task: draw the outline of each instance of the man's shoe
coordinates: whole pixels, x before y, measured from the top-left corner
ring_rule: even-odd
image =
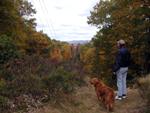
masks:
[[[123,99],[127,98],[127,97],[124,93],[122,96]]]
[[[122,100],[122,96],[116,96],[115,99],[118,100]]]

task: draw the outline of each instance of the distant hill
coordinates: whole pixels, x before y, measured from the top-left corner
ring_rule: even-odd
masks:
[[[69,44],[75,44],[73,45],[81,44],[85,44],[89,42],[89,40],[71,40],[73,41],[68,41]]]

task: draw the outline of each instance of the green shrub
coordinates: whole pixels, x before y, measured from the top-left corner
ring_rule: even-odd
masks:
[[[5,35],[1,35],[0,38],[0,51],[1,49],[0,54],[0,64],[6,63],[6,62],[12,58],[14,58],[18,56],[18,54],[17,49],[15,44],[11,38],[12,37],[9,37]]]
[[[139,79],[137,84],[138,84],[139,91],[141,96],[147,103],[148,107],[146,108],[150,109],[150,74],[145,77]]]
[[[0,95],[6,97],[12,102],[14,102],[15,108],[11,108],[15,111],[16,109],[23,110],[27,108],[26,103],[23,96],[26,95],[27,97],[31,97],[31,101],[33,97],[36,101],[46,102],[50,99],[56,100],[61,99],[56,97],[64,97],[69,93],[73,92],[75,87],[75,86],[79,85],[83,82],[81,76],[71,70],[69,72],[68,70],[64,68],[63,64],[60,64],[60,66],[56,68],[56,64],[52,63],[48,58],[44,58],[39,56],[25,56],[22,58],[18,58],[9,60],[7,63],[3,64],[3,67],[1,67],[0,72]],[[30,106],[30,101],[29,104]],[[32,106],[32,101],[31,104]]]
[[[0,96],[0,112],[3,113],[7,110],[8,110],[9,106],[8,105],[8,99],[6,97]],[[7,113],[8,113],[8,112],[7,111]]]
[[[3,89],[4,94],[10,97],[11,96],[13,96],[25,93],[27,94],[30,93],[34,95],[41,95],[45,89],[43,89],[43,83],[41,79],[41,77],[49,75],[52,71],[53,69],[51,64],[53,64],[47,59],[43,58],[39,56],[25,56],[22,58],[15,59],[9,60],[5,65],[4,63],[3,68],[0,69],[0,78],[4,79],[6,82],[6,86],[4,90]]]
[[[45,85],[46,89],[50,90],[49,91],[49,96],[51,97],[55,97],[59,96],[63,93],[68,93],[73,91],[75,83],[75,78],[73,77],[75,77],[72,73],[68,72],[61,68],[58,69],[54,72],[52,73],[48,76],[43,78],[43,82]]]
[[[5,88],[6,84],[5,80],[1,79],[0,80],[0,91],[1,93],[4,88]]]
[[[43,90],[42,85],[40,78],[36,75],[29,74],[29,75],[24,76],[20,76],[18,77],[14,80],[13,80],[9,86],[11,88],[7,88],[10,89],[12,92],[15,91],[13,94],[15,95],[13,96],[18,96],[22,94],[32,94],[33,96],[37,96],[41,95],[43,91],[41,90]]]

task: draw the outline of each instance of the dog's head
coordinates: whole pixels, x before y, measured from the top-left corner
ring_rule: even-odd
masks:
[[[97,78],[92,78],[90,81],[91,84],[95,86],[98,84],[101,86],[104,85],[102,81]]]
[[[95,86],[95,85],[99,84],[100,80],[99,82],[98,78],[92,78],[90,81],[91,84]]]

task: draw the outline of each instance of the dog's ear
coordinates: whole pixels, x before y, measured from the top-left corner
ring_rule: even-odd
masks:
[[[90,81],[91,84],[93,85],[97,85],[99,82],[98,78],[92,78]]]
[[[99,84],[99,80],[97,79],[95,79],[94,83],[97,84]]]
[[[89,82],[93,85],[95,82],[94,78],[93,80],[92,78]]]
[[[99,83],[101,86],[105,84],[101,81],[103,80],[99,80]]]

